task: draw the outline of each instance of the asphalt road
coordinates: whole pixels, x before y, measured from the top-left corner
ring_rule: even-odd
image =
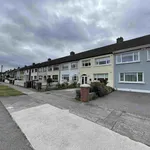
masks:
[[[0,150],[33,150],[33,148],[31,148],[30,144],[23,134],[20,129],[12,119],[11,117],[1,102],[0,100]]]

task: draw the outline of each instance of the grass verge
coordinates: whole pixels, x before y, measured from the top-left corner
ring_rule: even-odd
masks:
[[[4,85],[0,85],[0,96],[16,96],[23,95],[23,93],[14,89]]]

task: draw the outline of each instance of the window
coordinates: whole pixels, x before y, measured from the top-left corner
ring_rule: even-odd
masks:
[[[120,75],[119,79],[120,77],[119,81],[122,82],[126,82],[129,83],[127,82],[132,83],[137,83],[144,82],[144,76],[142,72],[128,72],[126,73],[120,73]]]
[[[150,50],[148,50],[147,53],[147,60],[150,60]]]
[[[62,76],[62,80],[66,80],[68,83],[69,79],[69,74],[65,74],[63,75]]]
[[[27,72],[28,74],[28,69]]]
[[[71,69],[77,69],[78,67],[78,63],[77,62],[75,63],[71,63]]]
[[[69,68],[69,66],[65,64],[63,65],[62,66],[62,70],[68,70]]]
[[[49,66],[48,69],[48,71],[52,71],[52,66]]]
[[[32,74],[34,71],[34,69],[32,69]]]
[[[43,67],[43,72],[46,72],[47,68],[45,67]]]
[[[57,65],[56,64],[53,68],[54,71],[59,70],[59,66]]]
[[[39,72],[42,72],[42,68],[39,68]]]
[[[53,75],[52,78],[54,82],[58,82],[58,75]]]
[[[83,68],[84,67],[91,66],[91,64],[90,60],[83,60],[82,63]]]
[[[73,83],[74,82],[77,82],[78,78],[79,77],[75,74],[72,78]]]
[[[37,78],[37,76],[34,76],[34,80],[38,79]]]
[[[37,69],[35,69],[35,72],[37,72]]]
[[[108,79],[108,73],[105,73],[101,74],[94,74],[94,80],[99,80],[100,81],[102,79]]]
[[[39,76],[39,80],[42,80],[42,76]]]
[[[121,54],[116,56],[116,64],[125,63],[136,62],[140,61],[140,53],[138,52],[129,52],[131,53],[127,53]]]
[[[98,65],[105,65],[110,64],[110,57],[107,57],[103,58],[96,58],[95,60],[95,64]]]

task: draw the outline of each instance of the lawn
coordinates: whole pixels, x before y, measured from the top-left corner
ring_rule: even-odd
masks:
[[[0,96],[16,96],[23,95],[23,93],[21,93],[21,92],[9,87],[4,85],[0,85]]]

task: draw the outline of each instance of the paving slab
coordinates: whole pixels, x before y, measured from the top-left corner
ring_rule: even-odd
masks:
[[[47,104],[39,106],[12,113],[11,114],[22,130],[25,134],[35,150],[62,150],[60,149],[69,150],[85,150],[83,149],[91,150],[100,150],[98,149],[107,150],[150,150],[149,146],[133,141],[126,137],[120,135],[114,132],[94,123],[83,118],[77,116],[73,114],[69,113],[69,111],[60,109]]]
[[[13,120],[1,102],[0,100],[0,150],[33,150],[33,149],[28,141],[24,135],[18,127],[16,123]]]
[[[121,134],[129,137],[134,140],[139,141],[146,144],[150,146],[150,120],[149,118],[145,119],[147,118],[142,118],[138,116],[136,116],[132,114],[124,113],[126,114],[121,115],[117,122],[116,123],[112,130]]]
[[[10,113],[13,112],[28,108],[33,107],[44,104],[45,102],[42,101],[34,98],[27,95],[23,95],[21,96],[17,96],[5,97],[1,97],[0,99],[3,104],[7,109]]]

